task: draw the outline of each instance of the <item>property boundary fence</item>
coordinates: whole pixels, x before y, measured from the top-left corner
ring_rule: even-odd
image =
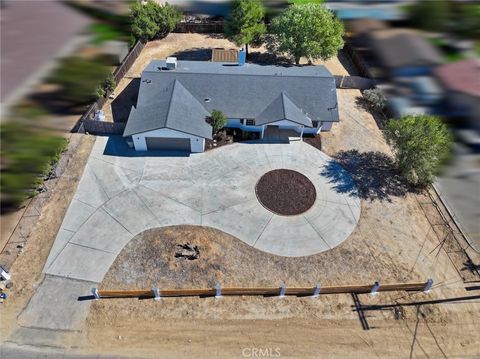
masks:
[[[373,77],[371,73],[370,72],[368,67],[364,61],[357,53],[350,43],[348,41],[345,41],[344,48],[346,52],[356,67],[360,74],[361,75],[368,78],[373,79]]]
[[[120,124],[105,123],[104,125],[95,125],[90,122],[93,120],[96,112],[101,109],[107,100],[109,93],[106,97],[102,97],[90,105],[80,118],[80,123],[78,128],[78,132],[89,132],[93,134],[119,134]],[[144,48],[147,44],[138,41],[130,51],[122,62],[115,70],[113,74],[116,83],[118,84],[129,70]],[[102,130],[98,133],[96,129]],[[126,126],[123,123],[123,128]],[[101,121],[93,121],[97,122]]]
[[[88,119],[84,119],[82,123],[85,132],[96,134],[114,134],[121,135],[124,131],[127,123],[123,123],[117,122],[118,123],[93,120]]]
[[[373,88],[376,86],[376,82],[372,79],[364,77],[356,76],[347,76],[335,75],[336,88],[355,89],[364,90]]]
[[[209,22],[181,22],[177,24],[173,32],[178,33],[224,33],[224,21],[211,21]]]
[[[326,294],[356,294],[369,293],[373,295],[379,292],[402,291],[419,291],[427,292],[431,290],[433,283],[433,279],[428,279],[427,282],[386,284],[382,286],[378,281],[372,284],[362,285],[334,286],[327,286],[323,287],[318,283],[313,286],[307,287],[286,287],[285,283],[278,287],[228,287],[222,288],[219,283],[213,288],[187,289],[163,289],[155,288],[143,290],[99,290],[96,288],[92,288],[92,293],[95,299],[108,298],[153,298],[158,300],[163,297],[190,297],[195,296],[202,297],[241,296],[309,296],[316,297]]]

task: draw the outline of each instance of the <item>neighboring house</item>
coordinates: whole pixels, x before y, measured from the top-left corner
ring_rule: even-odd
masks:
[[[397,1],[393,0],[385,2],[379,1],[334,1],[336,0],[330,1],[331,0],[325,2],[327,8],[334,12],[339,19],[343,21],[366,18],[387,21],[400,21],[405,20],[406,16],[405,11],[402,10],[401,6],[404,5],[404,1]]]
[[[406,29],[388,29],[371,32],[368,36],[370,45],[373,53],[379,61],[381,66],[387,69],[388,73],[391,77],[402,76],[416,76],[427,75],[431,73],[433,68],[443,62],[440,54],[433,45],[428,42],[419,34],[412,30]]]
[[[262,138],[268,126],[296,131],[301,138],[305,134],[313,134],[330,130],[333,123],[339,120],[336,94],[335,79],[324,66],[265,66],[253,64],[240,65],[223,63],[195,61],[177,61],[174,57],[166,60],[155,60],[149,64],[142,74],[137,106],[132,108],[123,137],[132,137],[135,149],[139,151],[154,150],[181,150],[195,152],[204,152],[205,139],[212,139],[212,128],[207,122],[213,108],[222,111],[228,118],[227,127],[240,129],[244,131],[255,132]]]
[[[480,59],[468,59],[457,62],[443,65],[438,67],[434,70],[434,74],[438,81],[440,82],[447,92],[446,98],[449,106],[453,112],[468,119],[470,126],[480,132]]]
[[[389,28],[388,24],[385,22],[380,20],[368,18],[364,18],[360,19],[351,20],[346,22],[346,28],[350,38],[354,40],[355,44],[361,46],[368,44],[368,35],[375,31],[385,30]]]

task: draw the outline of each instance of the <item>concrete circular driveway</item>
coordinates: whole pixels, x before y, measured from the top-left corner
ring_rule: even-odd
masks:
[[[123,148],[119,139],[98,137],[76,193],[65,217],[45,267],[46,274],[100,282],[117,255],[131,238],[149,228],[184,224],[210,226],[230,234],[260,250],[278,255],[295,257],[314,254],[335,247],[347,238],[356,226],[360,216],[360,203],[353,180],[341,167],[320,151],[301,141],[295,141],[288,144],[247,143],[231,145],[201,154],[193,154],[189,156],[146,156]],[[307,176],[314,183],[318,198],[308,211],[296,216],[279,216],[265,209],[258,201],[255,194],[255,184],[264,173],[277,168],[293,169]]]

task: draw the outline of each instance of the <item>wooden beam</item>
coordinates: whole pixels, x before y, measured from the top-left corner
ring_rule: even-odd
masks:
[[[221,292],[222,296],[275,296],[280,294],[280,287],[222,287]],[[201,288],[193,289],[160,289],[160,297],[167,297],[215,296],[216,291],[215,288]],[[137,297],[148,298],[152,298],[156,296],[151,289],[149,290],[98,290],[98,294],[100,298],[133,298]],[[367,285],[326,286],[321,287],[320,295],[327,294],[345,294],[354,293],[359,294],[371,292],[373,284]],[[402,291],[424,291],[428,282],[422,282],[420,283],[401,283],[380,285],[377,292]],[[284,295],[297,296],[306,296],[315,294],[315,286],[309,287],[287,287]]]

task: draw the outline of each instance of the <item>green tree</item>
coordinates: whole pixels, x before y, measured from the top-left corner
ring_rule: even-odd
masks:
[[[453,8],[452,21],[452,27],[454,32],[461,36],[468,38],[480,38],[480,4],[470,4],[461,4]]]
[[[310,59],[319,59],[326,60],[336,55],[338,51],[343,47],[344,43],[343,39],[344,29],[342,24],[323,4],[307,4],[303,5],[292,5],[279,16],[273,19],[271,26],[272,37],[271,35],[267,42],[267,47],[271,52],[278,53],[285,53],[292,57],[297,65],[302,57]]]
[[[227,37],[238,46],[245,45],[246,55],[248,57],[248,45],[252,43],[258,43],[265,32],[266,28],[264,21],[265,11],[262,1],[258,0],[235,0],[232,5],[232,10],[225,24],[225,33]]]
[[[131,27],[132,33],[137,40],[146,41],[165,36],[174,29],[176,25],[181,18],[181,12],[176,8],[166,3],[162,5],[152,0],[147,0],[147,3],[138,2],[134,2],[131,7],[130,18],[131,16]]]
[[[393,148],[398,168],[406,180],[410,183],[424,188],[433,182],[435,177],[440,171],[442,164],[450,157],[452,144],[452,137],[446,125],[442,123],[438,117],[427,115],[421,115],[417,116],[406,116],[399,119],[392,119],[388,121],[384,130],[384,135],[387,141]]]
[[[108,67],[93,61],[77,57],[71,57],[63,60],[57,68],[48,79],[48,82],[59,85],[61,89],[58,94],[58,98],[75,105],[87,104],[96,98],[96,92],[102,81],[108,74]]]
[[[427,1],[418,1],[406,7],[407,14],[412,25],[418,28],[429,31],[446,31],[449,24],[450,12],[450,5],[448,0],[429,0]]]
[[[215,134],[227,124],[227,119],[225,115],[220,111],[215,109],[211,112],[210,123],[212,127],[213,134]]]

